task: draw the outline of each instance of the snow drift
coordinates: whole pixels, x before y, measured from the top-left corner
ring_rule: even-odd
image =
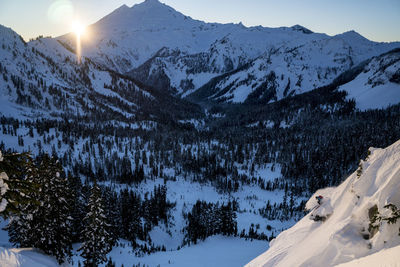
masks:
[[[369,148],[369,155],[365,161],[361,161],[358,170],[351,175],[340,185],[336,188],[328,188],[317,191],[306,204],[306,208],[310,210],[309,214],[291,228],[281,233],[270,245],[270,249],[246,265],[248,266],[330,266],[353,261],[358,264],[357,259],[372,255],[362,260],[365,264],[371,256],[376,263],[380,259],[384,259],[385,255],[394,251],[399,251],[400,239],[400,214],[398,210],[400,206],[400,140],[385,149]],[[319,206],[315,197],[321,194],[324,198]],[[324,220],[316,220],[317,216]],[[383,260],[380,264],[385,264]]]

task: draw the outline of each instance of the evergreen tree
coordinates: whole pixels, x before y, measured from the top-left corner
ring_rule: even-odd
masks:
[[[102,197],[104,201],[105,214],[107,218],[109,224],[108,231],[110,235],[110,246],[113,247],[116,243],[121,233],[121,220],[119,206],[118,196],[114,189],[113,189],[109,187],[105,187],[102,191]]]
[[[107,262],[107,254],[112,248],[110,245],[110,241],[111,237],[108,231],[109,227],[103,206],[101,194],[101,190],[96,183],[92,186],[91,195],[89,199],[88,208],[88,212],[84,220],[85,227],[83,233],[83,242],[81,246],[78,251],[81,251],[81,256],[86,259],[84,262],[85,266],[96,266],[102,263]]]
[[[81,242],[81,233],[83,230],[83,224],[82,220],[86,213],[86,208],[82,192],[82,183],[80,178],[69,175],[67,181],[68,179],[68,185],[71,190],[71,194],[69,195],[67,200],[70,205],[71,209],[72,225],[72,243]]]
[[[121,197],[120,202],[121,211],[122,237],[130,241],[133,247],[136,247],[136,239],[139,237],[143,237],[141,222],[141,218],[140,215],[146,213],[145,210],[141,211],[141,201],[140,197],[129,190],[125,189],[125,190],[121,191]]]
[[[38,203],[29,197],[29,193],[37,189],[32,182],[32,176],[34,171],[33,162],[31,156],[27,153],[17,154],[19,153],[11,154],[5,154],[4,156],[0,150],[0,216],[6,218],[11,216],[14,214],[19,214],[25,205],[29,203],[36,204]]]
[[[236,215],[237,203],[234,201],[230,201],[225,205],[219,206],[219,204],[209,203],[198,200],[192,208],[191,212],[187,213],[187,226],[183,229],[186,233],[184,243],[192,243],[196,244],[198,239],[205,240],[209,236],[216,234],[231,235],[237,235],[237,226]]]
[[[234,203],[230,201],[226,205],[222,205],[220,209],[221,211],[221,230],[222,234],[227,235],[237,235],[237,229],[236,214],[234,211]]]
[[[51,158],[46,154],[40,158],[36,172],[33,177],[33,181],[39,186],[39,190],[30,194],[31,197],[38,200],[40,205],[29,204],[25,206],[23,212],[19,215],[13,217],[8,226],[10,241],[23,247],[33,247],[41,249],[45,253],[56,257],[60,264],[71,256],[72,246],[72,229],[71,224],[72,222],[70,205],[67,201],[68,197],[72,192],[68,187],[61,165],[55,158]]]

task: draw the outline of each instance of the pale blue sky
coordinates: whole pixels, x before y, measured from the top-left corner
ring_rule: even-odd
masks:
[[[241,22],[247,26],[261,25],[268,27],[291,26],[295,24],[300,24],[316,32],[322,32],[332,35],[350,30],[354,30],[371,40],[378,41],[400,41],[400,0],[160,0],[192,18],[210,22],[219,22],[223,23],[234,22]],[[82,23],[90,24],[95,22],[123,4],[131,6],[143,0],[0,0],[0,24],[10,27],[27,39],[40,35],[49,36],[58,36],[70,31],[72,17],[79,18]]]

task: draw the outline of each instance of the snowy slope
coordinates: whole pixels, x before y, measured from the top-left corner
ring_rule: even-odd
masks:
[[[383,250],[368,256],[345,263],[337,265],[337,267],[363,267],[367,266],[382,267],[399,267],[400,265],[400,246],[397,246],[392,248],[384,249]]]
[[[229,74],[218,77],[216,82],[211,82],[193,94],[197,98],[205,98],[220,101],[238,103],[246,101],[260,101],[266,102],[279,100],[290,95],[302,93],[329,84],[340,74],[372,56],[376,56],[400,45],[396,43],[388,44],[379,44],[370,41],[353,31],[342,34],[317,40],[310,40],[303,44],[295,46],[291,43],[275,46],[245,66]]]
[[[268,247],[268,242],[256,240],[252,241],[234,237],[214,236],[195,246],[185,247],[180,250],[162,252],[158,252],[150,255],[146,255],[142,257],[138,257],[133,254],[129,242],[126,242],[124,247],[115,247],[109,254],[113,259],[117,266],[136,266],[134,265],[155,266],[185,267],[189,266],[198,267],[206,266],[215,267],[238,267],[242,266],[250,259]],[[55,267],[60,266],[55,259],[32,249],[28,249],[4,248],[0,247],[0,267]],[[73,260],[74,264],[68,264],[66,263],[62,266],[78,266],[78,262],[83,263],[83,258],[74,255]]]
[[[391,212],[385,205],[392,204],[400,208],[400,140],[386,149],[370,149],[371,153],[366,161],[361,161],[359,170],[351,175],[338,188],[328,188],[317,191],[305,206],[312,211],[294,226],[283,232],[274,240],[270,244],[270,249],[249,263],[247,266],[333,266],[373,254],[382,250],[400,246],[399,230],[400,220],[393,224],[389,224],[385,219],[392,216]],[[324,199],[320,207],[316,204],[315,195],[323,195]],[[369,225],[373,220],[375,214],[379,219],[372,225],[377,227],[372,229]]]
[[[372,59],[367,66],[365,66],[362,72],[352,81],[340,87],[339,90],[347,91],[348,95],[347,98],[356,100],[356,107],[362,110],[380,108],[384,108],[390,105],[396,104],[400,102],[400,50],[398,49],[393,51]]]
[[[0,266],[5,267],[54,267],[59,266],[55,258],[50,257],[39,252],[33,249],[15,249],[17,248],[8,249],[0,247]]]

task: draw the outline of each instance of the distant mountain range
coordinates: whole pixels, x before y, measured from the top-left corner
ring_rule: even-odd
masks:
[[[85,56],[100,65],[118,72],[127,74],[144,83],[184,97],[193,94],[196,99],[236,103],[261,99],[265,102],[278,100],[288,96],[308,91],[328,84],[341,73],[374,56],[379,55],[400,46],[400,42],[392,43],[378,43],[370,41],[353,31],[333,36],[313,32],[299,25],[278,28],[254,27],[246,27],[241,24],[229,24],[207,23],[195,20],[180,13],[156,0],[148,0],[130,8],[124,5],[88,28],[91,37],[84,45],[83,52]],[[57,39],[71,47],[75,47],[75,36],[68,34]]]
[[[76,47],[75,35],[71,33],[55,38],[42,38],[26,43],[13,31],[4,27],[0,29],[1,50],[0,55],[2,66],[19,81],[3,81],[2,92],[2,110],[6,113],[10,105],[19,110],[29,107],[36,111],[60,112],[61,101],[66,101],[65,111],[78,113],[82,107],[73,108],[75,101],[80,101],[78,95],[89,105],[94,105],[118,112],[135,114],[136,104],[120,93],[116,94],[108,91],[111,80],[117,74],[120,79],[136,89],[136,93],[147,95],[157,94],[167,98],[177,96],[188,99],[196,103],[212,102],[235,103],[260,103],[265,104],[330,84],[336,77],[365,61],[399,47],[400,43],[378,43],[370,41],[353,31],[333,36],[313,32],[299,25],[278,28],[246,27],[241,24],[229,24],[207,23],[185,16],[157,0],[147,0],[130,8],[124,5],[92,25],[88,26],[88,36],[83,42],[83,66],[77,64],[75,55]],[[43,97],[38,97],[37,86],[50,86],[60,91],[59,96],[76,95],[70,99],[58,100],[59,105],[54,106],[46,89]],[[387,77],[379,83],[387,83],[397,93],[399,85],[398,78]],[[102,106],[87,100],[86,94],[99,94],[104,96]],[[121,102],[126,102],[125,109],[112,107],[109,97],[120,98]],[[396,60],[387,63],[394,64],[389,73],[398,75],[398,55]],[[384,91],[377,96],[393,100],[393,92],[389,98]],[[18,82],[30,88],[29,90],[18,89]],[[354,98],[359,96],[346,86],[345,90],[349,91]]]

